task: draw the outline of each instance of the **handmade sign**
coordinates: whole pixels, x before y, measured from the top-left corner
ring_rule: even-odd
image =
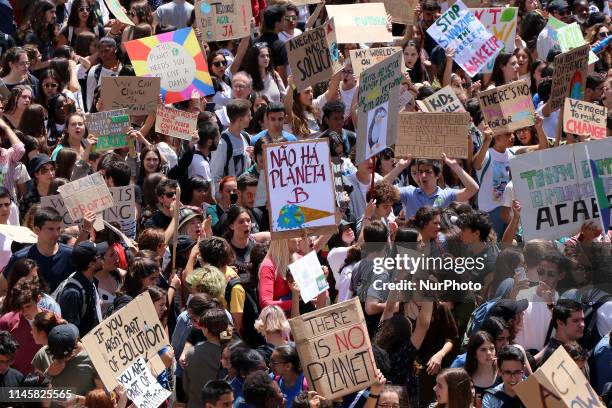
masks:
[[[358,129],[355,166],[370,158],[386,148],[394,144],[397,131],[397,120],[400,88],[403,77],[400,70],[403,68],[402,52],[398,51],[391,56],[363,71],[360,76],[358,95]]]
[[[442,153],[454,158],[467,158],[468,148],[468,127],[470,119],[469,113],[433,113],[411,112],[401,112],[399,116],[399,125],[395,150],[395,154],[400,157],[410,154],[415,158],[421,158],[440,159]]]
[[[579,135],[589,136],[593,139],[601,139],[607,137],[607,111],[606,107],[599,105],[569,98],[565,99],[563,118],[563,130],[568,133]]]
[[[68,211],[69,216],[74,222],[82,219],[88,211],[99,213],[106,209],[114,206],[114,200],[100,172],[98,172],[93,174],[66,184],[59,187],[58,190]]]
[[[110,12],[114,15],[116,19],[120,21],[121,23],[133,26],[136,24],[132,21],[126,13],[118,0],[105,0],[105,4],[106,4]]]
[[[479,92],[479,100],[484,119],[495,135],[500,134],[513,132],[515,130],[535,125],[535,112],[529,86],[526,81],[521,80],[485,91]]]
[[[354,75],[357,77],[366,69],[380,62],[399,51],[401,51],[401,47],[383,47],[381,48],[355,49],[349,51],[351,63]]]
[[[125,388],[127,398],[133,402],[139,408],[157,408],[167,399],[172,395],[172,392],[163,388],[152,374],[146,362],[142,357],[138,357],[121,375],[117,377],[117,381]]]
[[[156,76],[161,78],[161,94],[165,103],[174,103],[191,99],[194,90],[203,95],[211,95],[215,93],[204,55],[192,28],[184,28],[179,30],[130,41],[124,44],[137,76]]]
[[[561,27],[557,30],[557,34],[559,45],[561,49],[561,52],[567,52],[573,49],[587,44],[584,39],[581,29],[577,22],[575,22]],[[599,59],[594,52],[590,49],[588,64],[592,64],[598,61]]]
[[[196,24],[202,34],[202,40],[206,42],[221,41],[243,38],[250,35],[252,14],[251,5],[248,0],[216,0],[214,1],[204,0],[196,3],[194,7],[195,11]]]
[[[303,301],[307,303],[316,298],[321,293],[329,289],[329,285],[327,281],[315,251],[311,251],[297,261],[289,265],[290,272],[293,278],[300,288],[300,295]]]
[[[95,327],[83,338],[82,342],[107,390],[113,390],[118,384],[117,378],[141,356],[148,362],[163,347],[170,344],[165,331],[159,320],[155,307],[148,292],[146,291],[134,299],[126,306],[118,310]]]
[[[589,146],[589,154],[599,171],[598,179],[604,194],[610,198],[612,191],[612,173],[608,170],[612,159],[612,138],[606,138],[587,142],[567,145],[516,156],[510,160],[510,166],[513,177],[514,191],[522,206],[521,219],[525,239],[556,239],[562,237],[570,237],[579,232],[584,221],[595,218],[600,218],[585,146]]]
[[[567,352],[563,346],[559,346],[556,350],[542,366],[526,380],[512,387],[527,408],[570,408],[579,407],[604,408],[605,406],[591,386],[582,371]]]
[[[610,229],[612,222],[612,201],[606,193],[605,179],[606,173],[611,173],[603,166],[601,166],[601,162],[592,159],[592,157],[597,157],[597,153],[593,151],[598,147],[597,144],[586,143],[584,146],[587,160],[591,173],[591,177],[595,198],[599,212],[603,234],[606,235]]]
[[[396,0],[383,0],[387,13],[391,15],[391,21],[395,23],[406,24],[414,24],[414,10],[416,6],[420,2],[413,0],[406,1]]]
[[[264,144],[264,159],[270,222],[270,231],[273,239],[281,239],[285,238],[303,236],[305,231],[315,233],[337,232],[337,227],[335,217],[335,199],[333,185],[333,175],[331,171],[329,143],[327,139],[312,139],[306,141]]]
[[[336,34],[333,20],[330,20],[321,26],[311,30],[306,31],[298,36],[288,40],[285,44],[291,69],[298,91],[301,91],[320,82],[327,81],[336,73],[342,69],[339,59],[340,56],[336,40]]]
[[[23,226],[3,224],[0,224],[0,234],[11,240],[15,241],[19,243],[28,244],[33,244],[37,243],[38,239],[37,235],[31,230],[27,227]]]
[[[332,400],[366,388],[376,381],[376,367],[374,361],[369,337],[363,313],[359,301],[356,297],[351,300],[329,306],[300,316],[289,320],[299,357],[310,388],[327,399]]]
[[[427,32],[443,49],[454,48],[456,52],[454,60],[470,77],[474,76],[494,58],[501,48],[501,44],[493,34],[486,29],[483,25],[464,4],[461,0],[458,0],[428,28]]]
[[[291,3],[297,6],[308,5],[313,4],[317,4],[322,2],[322,0],[296,0]]]
[[[554,61],[554,68],[551,92],[548,104],[552,112],[559,109],[563,106],[565,98],[568,97],[575,99],[582,100],[584,97],[590,47],[587,44],[567,52],[557,55]]]
[[[127,114],[136,115],[145,115],[155,112],[159,100],[160,90],[160,77],[137,77],[125,76],[123,77],[101,77],[101,99],[105,110],[125,109]]]
[[[160,104],[157,109],[155,124],[155,132],[186,140],[191,140],[193,137],[197,129],[197,122],[198,114],[167,107]]]
[[[501,44],[501,48],[497,51],[495,57],[501,51],[511,53],[515,47],[515,39],[517,24],[518,8],[514,7],[490,7],[486,8],[473,8],[471,10],[479,21],[483,24],[487,31],[491,32]],[[491,73],[494,63],[495,58],[491,58],[486,67],[481,70],[482,73]]]
[[[90,135],[96,136],[97,140],[94,151],[102,151],[124,147],[128,145],[127,138],[127,133],[130,127],[130,119],[125,109],[118,109],[120,110],[106,111],[95,113],[90,113],[86,115],[85,122]]]
[[[333,5],[326,5],[326,9],[329,19],[334,19],[336,33],[336,37],[338,44],[354,43],[381,43],[392,42],[393,38],[391,34],[387,29],[387,15],[383,3],[357,3],[355,4]]]
[[[461,102],[453,90],[452,86],[448,85],[427,98],[423,100],[427,111],[432,112],[445,112],[449,113],[456,112],[466,112]]]

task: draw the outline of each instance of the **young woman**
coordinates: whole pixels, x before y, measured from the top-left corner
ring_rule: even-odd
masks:
[[[129,26],[121,32],[121,47],[124,48],[124,43],[128,41],[147,36],[149,35],[139,36],[140,32],[148,30],[152,33],[153,31],[153,13],[151,8],[147,2],[143,1],[133,1],[130,6],[128,12],[126,13],[130,19],[134,24],[134,26]]]
[[[32,102],[33,96],[32,89],[26,85],[16,85],[11,91],[11,93],[6,103],[2,117],[12,129],[18,129],[21,122],[22,116],[26,109]]]
[[[332,272],[335,283],[335,288],[337,291],[336,303],[348,300],[353,296],[353,291],[351,288],[351,279],[353,270],[358,262],[361,260],[361,246],[355,245],[355,234],[351,224],[343,220],[339,224],[339,232],[332,237],[328,244],[330,250],[327,256],[327,261]]]
[[[165,173],[164,161],[159,150],[154,145],[146,145],[141,149],[140,156],[140,161],[138,169],[137,183],[136,184],[141,187],[143,186],[144,179],[151,174],[158,173]]]
[[[277,306],[267,306],[261,310],[259,317],[255,323],[255,328],[265,339],[266,344],[257,348],[262,355],[267,363],[269,363],[274,349],[279,346],[283,346],[289,344],[291,330],[287,319],[282,309]]]
[[[414,40],[410,40],[403,46],[404,66],[408,71],[410,78],[413,83],[422,83],[430,80],[426,70],[421,61],[421,48],[418,42]]]
[[[66,121],[64,132],[59,144],[56,146],[51,155],[51,159],[55,160],[60,150],[65,147],[69,147],[73,149],[77,152],[79,159],[83,158],[85,152],[88,147],[91,148],[90,145],[85,143],[85,139],[87,138],[87,129],[85,123],[85,114],[77,112],[68,115]]]
[[[499,254],[496,260],[496,265],[494,277],[487,292],[487,298],[491,299],[499,297],[504,298],[515,299],[519,291],[529,287],[529,281],[525,274],[526,269],[525,259],[521,250],[514,247],[509,247],[503,249]]]
[[[542,79],[542,72],[547,66],[546,62],[541,60],[537,59],[533,61],[530,67],[530,92],[534,99],[534,106],[538,106],[539,97],[537,103],[535,97],[537,93],[537,88],[539,84]]]
[[[6,313],[13,310],[16,300],[13,295],[12,290],[17,282],[24,277],[38,277],[42,296],[38,303],[39,307],[42,309],[48,310],[55,313],[59,316],[61,316],[61,309],[55,300],[48,293],[48,288],[46,284],[39,275],[38,266],[36,262],[30,259],[24,258],[15,262],[9,272],[7,280],[7,294],[2,303],[2,314]]]
[[[22,47],[14,47],[7,50],[4,56],[2,69],[0,74],[2,83],[11,91],[16,85],[26,85],[32,88],[33,92],[38,90],[39,80],[31,74],[29,70],[30,64],[27,53]]]
[[[55,313],[48,311],[43,311],[36,315],[32,324],[32,333],[35,343],[42,346],[35,355],[32,361],[32,365],[36,371],[44,374],[51,364],[52,361],[47,351],[48,340],[48,336],[51,330],[56,326],[64,322]]]
[[[19,205],[21,218],[25,215],[33,204],[40,203],[40,198],[49,195],[49,191],[51,183],[55,177],[55,165],[46,154],[39,154],[30,161],[30,170],[33,182],[29,188],[27,193],[21,198]]]
[[[17,168],[25,152],[25,147],[24,145],[11,128],[1,117],[0,119],[0,134],[3,134],[3,147],[0,147],[0,176],[3,181],[0,185],[5,187],[11,192],[15,192],[15,186],[20,180],[20,175]]]
[[[589,28],[585,39],[587,43],[593,47],[597,42],[606,38],[610,33],[609,28],[609,24],[602,23],[598,23]],[[595,72],[600,72],[607,71],[612,65],[612,46],[609,45],[598,53],[599,60],[595,64]]]
[[[434,389],[435,393],[436,403],[430,404],[430,408],[474,408],[474,390],[471,379],[467,372],[462,369],[444,369],[437,377]]]
[[[203,210],[204,214],[209,206],[210,194],[210,182],[199,176],[193,176],[188,179],[187,187],[184,192],[184,200],[182,194],[181,200],[189,206],[195,207]]]
[[[503,52],[500,52],[496,58],[493,68],[488,89],[504,85],[519,79],[519,68],[518,59],[515,55]]]
[[[148,288],[156,284],[161,272],[160,262],[157,256],[150,252],[146,251],[142,252],[139,255],[133,258],[128,267],[124,282],[113,303],[113,312],[126,305],[137,296]]]
[[[525,80],[530,87],[531,84],[531,79],[530,70],[532,63],[532,58],[531,54],[527,48],[522,47],[518,47],[513,51],[513,55],[517,58],[519,78],[521,80]]]
[[[75,107],[74,102],[63,93],[58,93],[49,98],[47,106],[48,110],[48,115],[47,126],[48,132],[46,144],[49,149],[54,149],[62,137],[66,124],[66,120],[68,115],[75,112]]]
[[[121,385],[116,390],[110,393],[103,389],[96,389],[86,393],[84,406],[87,408],[126,408],[128,400],[125,390]]]
[[[498,375],[498,371],[496,361],[496,351],[494,341],[490,334],[484,331],[478,331],[471,336],[468,342],[465,366],[465,370],[471,378],[475,391],[475,397],[478,405],[485,390],[499,384],[501,380]]]
[[[30,104],[24,111],[21,117],[18,129],[24,134],[33,136],[38,140],[41,146],[45,145],[47,134],[45,123],[47,119],[47,112],[45,108],[38,104]]]
[[[56,162],[56,170],[55,174],[57,178],[58,177],[64,178],[70,180],[74,166],[77,161],[78,157],[77,151],[71,148],[67,147],[60,150],[56,157],[55,164]]]
[[[271,62],[270,49],[266,43],[256,43],[247,50],[243,61],[239,60],[239,55],[237,54],[232,66],[242,63],[242,69],[251,75],[253,82],[253,91],[260,91],[265,95],[273,102],[281,102],[284,98],[286,94],[286,89],[280,76],[274,69]]]
[[[34,4],[30,15],[30,19],[28,23],[23,41],[24,44],[35,44],[42,56],[42,63],[40,68],[45,68],[49,65],[44,63],[53,57],[54,48],[53,43],[55,36],[56,8],[55,4],[47,0],[40,0]]]
[[[291,408],[291,403],[297,394],[304,390],[308,390],[308,385],[301,367],[299,357],[295,346],[289,345],[282,345],[275,348],[270,359],[269,365],[274,375],[274,379],[278,384],[288,403],[286,406]]]
[[[228,229],[225,235],[226,240],[228,241],[235,255],[234,267],[240,272],[247,275],[250,264],[250,253],[254,245],[258,242],[263,242],[270,239],[270,235],[268,231],[254,234],[251,233],[251,216],[246,208],[238,206],[231,206],[228,212],[227,221]]]
[[[213,51],[208,57],[208,65],[213,83],[215,94],[213,97],[213,101],[216,105],[216,109],[221,109],[222,106],[226,106],[231,99],[231,80],[226,74],[228,63],[224,54],[220,51]]]
[[[103,268],[97,272],[95,276],[98,281],[97,287],[101,303],[102,315],[105,316],[109,307],[113,304],[115,297],[121,286],[127,271],[120,269],[120,261],[118,252],[116,246],[110,246],[103,257]]]
[[[102,38],[105,34],[103,25],[98,22],[96,15],[90,3],[86,0],[75,0],[72,3],[67,23],[60,32],[58,38],[58,46],[69,45],[75,47],[77,36],[83,32],[90,32],[96,35],[98,39]]]
[[[48,103],[51,98],[58,93],[63,89],[64,85],[61,81],[61,79],[54,69],[49,68],[43,70],[40,75],[40,80],[38,89],[36,102],[48,108]]]

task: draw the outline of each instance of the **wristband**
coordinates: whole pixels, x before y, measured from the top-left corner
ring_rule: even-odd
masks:
[[[368,397],[369,398],[376,399],[377,401],[380,397],[380,395],[378,394],[374,394],[370,393]]]

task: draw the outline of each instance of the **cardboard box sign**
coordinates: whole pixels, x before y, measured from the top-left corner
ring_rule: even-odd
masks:
[[[593,139],[604,139],[607,135],[607,107],[569,98],[566,98],[564,106],[563,123],[563,130],[568,133],[579,135],[589,136]]]
[[[551,111],[555,111],[562,108],[566,97],[582,100],[584,96],[588,67],[588,63],[590,47],[587,44],[573,49],[565,53],[560,54],[555,57],[554,66],[553,79],[549,103]]]
[[[125,109],[128,114],[137,115],[145,115],[155,112],[159,100],[160,90],[160,77],[127,77],[101,77],[101,97],[104,110],[108,110]]]
[[[207,42],[216,41],[223,41],[245,37],[249,35],[251,27],[252,11],[250,2],[246,0],[217,0],[212,2],[206,0],[195,3],[194,7],[196,19],[196,24],[202,34],[202,39]]]
[[[489,90],[480,92],[479,97],[480,106],[485,120],[495,134],[511,133],[516,130],[532,126],[535,124],[535,112],[532,99],[527,82],[520,80]]]
[[[338,44],[351,43],[383,43],[392,42],[393,38],[391,34],[387,29],[387,15],[385,9],[384,3],[358,3],[356,4],[330,5],[325,5],[329,19],[333,18],[336,30],[336,36]]]
[[[351,300],[330,306],[300,316],[289,321],[300,359],[310,388],[327,399],[334,399],[367,388],[376,381],[376,370],[369,337],[361,305],[356,297]]]

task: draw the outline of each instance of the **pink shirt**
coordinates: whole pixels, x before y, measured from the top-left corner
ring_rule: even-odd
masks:
[[[28,321],[18,312],[8,312],[0,318],[0,330],[9,331],[18,343],[19,347],[15,353],[13,367],[25,375],[33,371],[33,367],[31,363],[34,356],[41,346],[35,343],[32,333],[32,329]]]
[[[20,142],[8,149],[0,148],[0,185],[4,186],[11,191],[13,190],[14,184],[15,169],[18,162],[25,153],[24,143]]]

